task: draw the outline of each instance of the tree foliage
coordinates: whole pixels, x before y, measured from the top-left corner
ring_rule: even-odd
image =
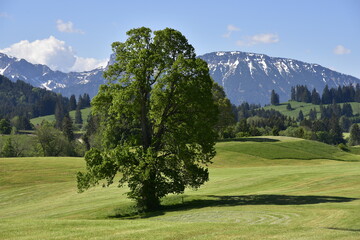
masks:
[[[353,124],[350,129],[350,139],[349,141],[350,145],[359,145],[360,143],[360,129],[358,125],[359,124]]]
[[[4,157],[16,157],[17,155],[15,148],[13,145],[12,140],[11,138],[8,138],[5,143],[2,149],[1,154]]]
[[[0,119],[0,134],[10,134],[11,132],[11,128],[10,121],[7,119]]]
[[[228,127],[234,124],[235,124],[235,118],[230,100],[227,98],[224,90],[222,86],[221,86],[215,82],[214,82],[212,90],[213,97],[219,111],[218,120],[218,121],[215,127],[217,133],[220,138],[224,138],[224,133]]]
[[[206,166],[215,155],[214,145],[216,137],[214,127],[217,122],[218,110],[214,102],[212,92],[213,82],[209,75],[209,71],[206,62],[196,57],[194,49],[180,32],[169,28],[153,32],[147,28],[143,27],[127,31],[128,39],[124,42],[116,42],[112,44],[113,50],[116,54],[116,62],[108,68],[104,75],[110,82],[106,85],[102,85],[97,96],[93,100],[92,104],[94,113],[101,117],[101,124],[104,129],[102,150],[93,148],[85,154],[87,172],[78,174],[78,187],[80,191],[84,190],[104,179],[108,185],[112,183],[117,171],[121,173],[120,185],[127,184],[130,190],[127,196],[136,200],[138,207],[149,210],[159,207],[160,199],[170,193],[183,193],[186,187],[198,188],[208,180],[208,171]]]

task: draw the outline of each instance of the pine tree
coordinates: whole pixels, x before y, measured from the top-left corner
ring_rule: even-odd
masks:
[[[311,100],[312,104],[319,105],[321,102],[320,96],[318,92],[317,92],[315,88],[314,88],[311,95]]]
[[[68,113],[64,116],[63,120],[62,129],[62,130],[65,136],[68,140],[70,142],[74,140],[75,139],[73,129],[72,121]]]
[[[83,124],[82,113],[80,109],[78,108],[76,108],[75,117],[75,124]]]
[[[55,124],[56,128],[61,129],[62,129],[62,124],[64,117],[66,114],[65,108],[63,103],[61,97],[58,97],[56,102],[55,113],[55,119],[56,123]]]
[[[273,90],[272,89],[271,96],[271,105],[279,105],[279,95]]]
[[[355,93],[354,100],[356,102],[360,102],[360,85],[358,84],[357,84],[355,89]]]
[[[301,102],[310,103],[312,99],[311,98],[311,94],[307,87],[305,86],[301,87],[304,89],[302,89],[303,91],[301,97]]]
[[[82,95],[79,95],[78,102],[77,101],[78,106],[76,106],[80,109],[83,109],[84,108],[84,104]]]
[[[317,119],[317,112],[315,107],[314,109],[310,109],[309,115],[309,119],[313,121]]]
[[[304,116],[302,111],[301,109],[298,115],[297,120],[298,121],[300,122],[304,120]]]
[[[90,107],[90,102],[91,102],[89,94],[85,93],[83,95],[82,101],[83,99],[82,106],[84,108]]]
[[[289,111],[293,110],[292,109],[292,107],[290,103],[288,103],[286,109]]]
[[[348,103],[344,103],[342,109],[342,115],[343,115],[347,117],[352,117],[353,115],[353,111],[351,105]]]
[[[296,100],[296,92],[294,87],[291,87],[291,100],[294,101]]]
[[[76,110],[77,106],[76,98],[75,95],[71,95],[69,102],[69,111],[71,111]]]
[[[322,96],[322,104],[330,104],[332,101],[330,92],[328,86],[326,85],[323,91]]]

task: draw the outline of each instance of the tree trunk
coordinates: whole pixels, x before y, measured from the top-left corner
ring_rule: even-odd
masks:
[[[138,204],[142,208],[146,210],[146,211],[150,211],[159,209],[160,205],[160,200],[157,195],[156,190],[155,178],[155,174],[151,174],[150,179],[146,180],[143,184],[142,189],[141,199],[139,199]]]

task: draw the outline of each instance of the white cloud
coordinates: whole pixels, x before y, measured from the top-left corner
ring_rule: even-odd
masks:
[[[351,50],[346,48],[342,45],[340,45],[336,46],[333,50],[333,53],[337,55],[339,55],[350,54],[351,52]]]
[[[0,52],[19,58],[22,58],[34,64],[43,64],[49,66],[53,70],[57,70],[65,72],[74,71],[86,71],[94,69],[100,66],[105,66],[107,61],[105,60],[99,60],[92,58],[85,58],[77,56],[74,51],[72,47],[67,45],[64,41],[59,40],[52,36],[48,37],[50,38],[29,42],[28,40],[24,40],[14,44],[7,48],[0,50]]]
[[[239,31],[240,31],[240,28],[237,27],[231,24],[230,23],[227,27],[227,33],[223,34],[222,36],[225,38],[229,38],[231,36],[232,32]]]
[[[0,12],[0,17],[3,18],[10,18],[10,15],[8,13],[4,12]]]
[[[103,67],[107,65],[108,61],[108,59],[99,60],[94,58],[89,58],[77,57],[76,55],[76,59],[75,63],[70,70],[73,71],[79,71],[80,68],[82,72],[83,71],[87,71],[92,70],[99,67]]]
[[[71,33],[77,33],[84,34],[84,32],[83,31],[79,29],[75,29],[73,23],[71,21],[65,22],[62,20],[60,19],[56,21],[58,31],[62,32]]]
[[[230,31],[239,31],[241,30],[237,27],[231,24],[227,26],[227,30]]]
[[[258,44],[263,44],[276,43],[280,40],[277,34],[270,33],[267,33],[263,34],[259,34],[251,36],[248,36],[246,37],[242,40],[237,41],[237,45],[242,46],[252,46]]]

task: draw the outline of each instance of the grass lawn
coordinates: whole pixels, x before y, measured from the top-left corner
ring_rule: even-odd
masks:
[[[133,212],[132,203],[124,194],[126,189],[113,186],[108,188],[96,187],[81,194],[77,194],[75,176],[76,172],[84,168],[84,160],[80,158],[0,158],[0,239],[360,239],[360,156],[341,151],[337,148],[316,142],[284,137],[258,138],[249,138],[243,141],[217,143],[217,154],[210,168],[210,181],[197,191],[188,190],[182,195],[171,195],[162,200],[164,207],[161,211],[140,215],[127,215]]]

